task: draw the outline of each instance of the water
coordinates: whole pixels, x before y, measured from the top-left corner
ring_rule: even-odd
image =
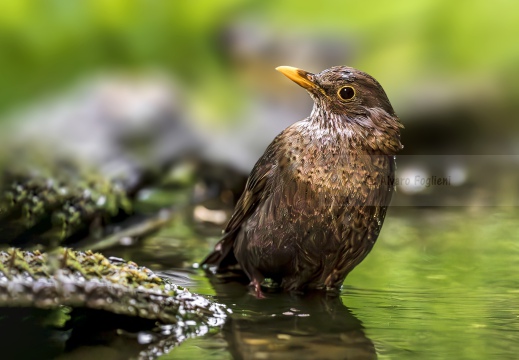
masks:
[[[106,256],[112,255],[132,260],[156,270],[192,291],[212,298],[227,305],[234,313],[220,332],[187,340],[161,359],[323,359],[516,359],[519,351],[519,234],[517,227],[519,208],[427,208],[391,207],[379,239],[372,252],[347,278],[339,296],[328,296],[318,293],[304,295],[267,293],[265,299],[256,299],[245,285],[237,281],[206,277],[202,271],[191,266],[207,254],[219,237],[220,227],[193,223],[191,211],[178,213],[169,227],[136,244],[103,251]],[[107,335],[98,329],[100,342],[86,341],[67,353],[57,348],[61,360],[98,357],[120,359],[137,354],[139,350],[131,336],[105,341]],[[22,343],[26,341],[40,353],[47,345],[48,334],[40,334],[28,324],[26,330],[15,332]],[[136,324],[137,319],[128,319],[129,323]],[[98,323],[88,333],[103,325]]]
[[[216,279],[210,281],[199,272],[180,270],[180,274],[192,291],[210,296],[229,305],[235,311],[232,319],[225,327],[223,332],[215,336],[189,340],[162,358],[247,359],[487,359],[516,359],[519,352],[519,236],[517,229],[517,210],[504,208],[480,208],[471,210],[463,208],[443,208],[429,209],[391,208],[377,245],[367,259],[350,274],[339,297],[328,297],[316,294],[305,296],[282,294],[268,294],[265,300],[254,298],[243,285],[235,282],[226,283]]]

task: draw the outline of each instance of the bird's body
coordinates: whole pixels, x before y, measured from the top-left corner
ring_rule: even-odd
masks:
[[[370,252],[378,236],[392,195],[395,164],[394,155],[401,147],[399,136],[400,124],[379,84],[368,75],[348,67],[336,67],[315,75],[290,67],[288,76],[309,91],[315,103],[311,116],[288,127],[276,137],[253,168],[244,192],[237,204],[235,211],[224,232],[224,236],[203,264],[217,265],[219,271],[238,262],[260,294],[260,285],[264,278],[270,278],[286,290],[325,289],[339,289],[346,275]],[[343,89],[345,84],[355,86],[354,97],[361,87],[373,84],[373,89],[367,88],[366,92],[381,90],[385,99],[373,99],[374,106],[360,104],[353,107],[349,99],[336,105],[333,95],[340,96],[338,91],[345,91],[346,97],[352,93]]]

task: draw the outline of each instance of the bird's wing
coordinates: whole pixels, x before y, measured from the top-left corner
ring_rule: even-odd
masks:
[[[261,203],[270,195],[270,183],[276,164],[275,154],[280,142],[280,136],[278,136],[267,148],[264,154],[255,165],[247,181],[244,192],[238,201],[235,210],[224,231],[223,237],[216,245],[214,251],[200,264],[215,265],[222,270],[227,266],[236,264],[236,260],[232,251],[236,235],[245,220],[250,217],[258,206]]]
[[[268,159],[262,158],[254,167],[246,184],[244,192],[237,203],[235,210],[231,218],[224,231],[224,234],[231,233],[239,229],[244,220],[248,218],[253,212],[262,199],[268,196],[267,182],[271,177],[274,164]]]

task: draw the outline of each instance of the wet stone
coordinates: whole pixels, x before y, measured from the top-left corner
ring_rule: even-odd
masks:
[[[197,295],[158,276],[148,269],[120,259],[111,260],[98,253],[89,251],[81,252],[68,249],[61,249],[48,253],[10,249],[6,251],[0,251],[0,308],[25,308],[59,310],[65,306],[74,310],[103,311],[117,316],[136,317],[157,321],[157,326],[167,326],[167,332],[158,337],[139,357],[152,359],[157,354],[166,353],[187,338],[203,335],[212,329],[222,326],[230,311],[224,306]],[[149,333],[140,333],[141,339],[155,339]]]

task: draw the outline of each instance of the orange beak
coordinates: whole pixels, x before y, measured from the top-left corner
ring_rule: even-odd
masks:
[[[316,89],[320,88],[310,79],[313,79],[314,74],[294,67],[286,66],[280,66],[275,69],[280,72],[293,81],[302,87],[308,90]]]

